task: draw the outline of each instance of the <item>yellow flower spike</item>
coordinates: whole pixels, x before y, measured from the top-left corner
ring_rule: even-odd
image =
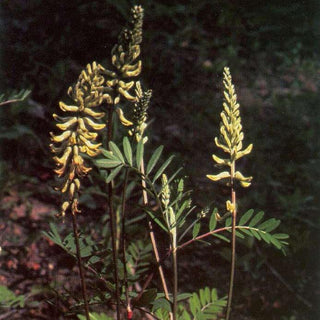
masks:
[[[128,90],[129,90],[133,87],[135,83],[134,81],[126,82],[120,80],[119,82],[119,86],[123,89],[127,91]]]
[[[236,160],[248,154],[250,154],[253,148],[253,144],[250,144],[245,150],[237,152],[236,159]]]
[[[123,51],[122,51],[119,56],[120,63],[123,65],[124,64],[125,64],[126,57],[126,53]],[[122,47],[121,49],[123,50]]]
[[[54,159],[54,161],[60,165],[62,165],[66,163],[67,162],[72,151],[72,148],[71,147],[67,147],[64,152],[62,156],[60,157],[55,156],[53,159]]]
[[[141,72],[141,64],[140,62],[139,67],[132,71],[126,70],[128,71],[124,71],[124,76],[129,78],[130,77],[134,77],[138,76]]]
[[[88,156],[93,157],[98,156],[96,155],[100,154],[101,150],[97,149],[99,150],[92,150],[88,148],[86,148],[86,152],[85,152]]]
[[[70,137],[72,132],[69,130],[67,131],[66,131],[59,135],[54,135],[51,131],[50,136],[51,134],[51,140],[56,143],[59,143],[64,141]]]
[[[86,131],[87,132],[81,131],[81,133],[79,133],[87,139],[90,140],[97,140],[95,139],[99,136],[98,135],[96,132],[92,132]],[[81,152],[83,152],[82,149]]]
[[[117,89],[120,94],[129,101],[131,102],[135,102],[136,101],[136,97],[131,95],[128,91],[126,91],[120,87],[117,88]]]
[[[228,200],[226,202],[226,209],[227,211],[232,213],[234,211],[235,207],[235,205],[230,202],[232,201]]]
[[[245,188],[249,187],[251,184],[251,182],[241,181],[240,182],[241,186]]]
[[[64,193],[68,190],[70,182],[70,181],[71,180],[67,179],[64,184],[61,188],[62,189],[60,189],[62,193]]]
[[[69,198],[72,199],[74,198],[75,188],[75,184],[73,183],[71,183],[69,189]]]
[[[84,114],[91,116],[96,119],[102,119],[100,118],[104,117],[105,113],[103,112],[96,112],[92,110],[89,108],[85,108],[83,111]]]
[[[68,208],[70,205],[69,201],[67,201],[63,202],[63,204],[61,206],[61,208],[62,212],[65,212]]]
[[[80,180],[78,179],[74,179],[74,182],[77,189],[78,191],[80,188]]]
[[[132,122],[125,118],[125,117],[121,108],[118,107],[116,110],[116,112],[118,115],[120,122],[125,126],[132,126],[133,124]]]
[[[89,125],[89,126],[95,130],[101,130],[105,128],[106,126],[106,124],[102,124],[94,122],[93,120],[87,117],[84,117],[83,119],[85,123]]]
[[[91,142],[83,136],[80,135],[79,138],[81,141],[82,142],[90,149],[92,150],[96,150],[103,144],[99,143],[93,143]]]
[[[214,161],[218,164],[223,165],[229,165],[230,167],[231,163],[229,159],[223,159],[213,154],[212,157]]]
[[[224,220],[223,219],[219,213],[217,211],[215,214],[215,219],[218,221]]]
[[[222,179],[226,179],[231,177],[230,173],[226,171],[225,171],[223,172],[222,172],[216,175],[207,175],[207,179],[208,178],[213,181],[218,181]]]
[[[240,180],[238,181],[243,182],[247,183],[249,182],[254,178],[250,177],[247,177],[243,176],[241,172],[237,171],[236,171],[234,175],[235,179]]]
[[[115,96],[114,103],[115,105],[119,103],[120,102],[120,98],[119,94],[116,98]]]
[[[78,118],[78,128],[84,132],[87,132],[88,130],[84,122],[84,119],[82,118]]]
[[[76,117],[72,117],[71,119],[63,123],[60,123],[56,124],[57,127],[63,131],[68,130],[66,129],[70,129],[70,127],[71,127],[77,122],[77,118]]]
[[[230,149],[226,146],[219,142],[219,139],[216,137],[214,141],[215,141],[216,146],[222,149],[224,152],[229,153]]]
[[[60,102],[59,101],[59,106],[62,111],[69,112],[76,112],[80,109],[79,108],[78,106],[72,106],[74,105],[70,106],[65,104],[66,103]]]

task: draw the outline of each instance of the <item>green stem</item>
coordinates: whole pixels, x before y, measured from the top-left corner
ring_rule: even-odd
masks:
[[[121,233],[122,239],[121,244],[122,242],[122,256],[123,260],[124,276],[125,296],[126,300],[125,299],[126,307],[127,311],[131,310],[130,302],[128,285],[127,272],[126,251],[126,231],[125,227],[126,211],[125,213],[126,207],[126,193],[128,181],[129,171],[126,167],[124,184],[122,198],[122,210],[121,223],[122,228]]]
[[[152,221],[148,217],[148,221],[149,233],[153,249],[158,267],[158,269],[164,291],[165,296],[168,301],[170,301],[169,293],[166,281],[161,263],[160,257],[154,232]],[[141,162],[140,169],[142,177],[141,181],[143,197],[143,202],[145,206],[147,206],[149,201],[148,200],[148,195],[146,189],[145,170],[144,165],[144,161],[142,158]],[[173,316],[171,312],[170,314],[170,318],[173,319]]]
[[[78,263],[79,275],[80,273],[81,286],[82,294],[84,302],[84,307],[86,318],[86,320],[90,320],[88,303],[86,286],[82,263],[81,260],[81,256],[79,240],[79,235],[77,226],[76,213],[72,210],[73,231],[75,240],[76,247],[76,251]]]
[[[230,181],[231,185],[231,191],[232,209],[233,207],[232,214],[232,239],[231,248],[232,252],[231,261],[231,269],[230,274],[229,289],[227,307],[226,316],[226,320],[229,320],[231,316],[231,307],[233,294],[234,278],[235,271],[236,251],[236,219],[237,215],[236,202],[236,193],[234,187],[234,181],[235,166],[235,162],[233,162],[231,166],[231,177]]]
[[[112,247],[112,252],[114,271],[114,275],[116,291],[116,306],[117,320],[120,320],[120,295],[119,278],[117,261],[118,257],[118,252],[116,242],[116,229],[115,225],[116,219],[115,214],[113,208],[113,185],[111,181],[108,185],[108,203],[110,218],[110,228]],[[112,139],[112,126],[113,106],[108,105],[108,110],[107,131],[108,129],[107,136],[107,149],[109,149],[109,143]]]
[[[177,304],[178,286],[178,273],[177,254],[177,248],[175,247],[174,246],[172,254],[173,260],[173,274],[174,278],[173,289],[173,320],[176,320],[177,318]]]

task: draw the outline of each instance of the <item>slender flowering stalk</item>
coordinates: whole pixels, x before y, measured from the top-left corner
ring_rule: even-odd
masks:
[[[77,253],[77,257],[86,317],[89,320],[89,311],[85,280],[81,259],[81,254],[80,250],[76,216],[80,211],[78,207],[78,202],[80,187],[80,179],[86,175],[92,169],[85,162],[83,155],[94,157],[100,152],[99,148],[101,144],[95,142],[98,135],[97,131],[102,130],[106,125],[98,122],[105,114],[94,109],[104,101],[103,86],[104,79],[100,74],[102,67],[94,62],[94,63],[87,65],[86,70],[82,71],[75,86],[69,88],[68,93],[76,105],[68,105],[62,102],[59,105],[61,110],[67,114],[67,116],[52,115],[57,122],[56,127],[62,131],[59,135],[51,134],[52,143],[50,146],[52,151],[55,155],[53,159],[55,160],[57,167],[55,172],[60,179],[60,184],[56,189],[60,191],[63,195],[64,200],[62,204],[60,213],[63,217],[68,209],[71,211],[73,222],[73,229]]]
[[[230,319],[235,268],[236,248],[236,233],[237,207],[236,200],[235,181],[239,181],[242,187],[249,187],[251,183],[252,177],[245,177],[240,171],[236,171],[236,160],[237,160],[251,152],[253,145],[251,144],[243,150],[243,142],[244,136],[242,129],[240,113],[239,109],[240,105],[237,101],[237,95],[236,95],[229,68],[225,67],[224,70],[224,78],[223,82],[225,89],[224,94],[225,100],[223,104],[224,109],[221,113],[220,133],[220,137],[215,139],[215,143],[218,148],[222,149],[225,153],[229,154],[228,158],[221,158],[213,154],[212,156],[214,161],[219,165],[230,167],[229,170],[221,172],[215,175],[206,175],[210,180],[215,181],[224,180],[231,190],[231,199],[226,201],[226,208],[229,213],[231,213],[232,221],[232,256],[230,278],[228,299],[226,316],[226,320]]]

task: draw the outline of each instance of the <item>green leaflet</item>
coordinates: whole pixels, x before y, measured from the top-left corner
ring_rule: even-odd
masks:
[[[239,222],[239,225],[243,225],[247,223],[251,218],[254,212],[254,211],[255,210],[251,209],[247,211],[241,218]]]
[[[136,164],[139,171],[141,168],[141,162],[143,158],[144,151],[144,147],[143,140],[140,140],[138,143],[136,153]]]
[[[157,179],[161,176],[164,171],[168,166],[170,164],[174,157],[174,155],[171,155],[161,166],[155,174],[153,179],[152,181],[153,185]]]
[[[125,157],[129,165],[132,166],[133,162],[132,164],[132,150],[131,145],[129,141],[128,137],[124,137],[123,142],[123,148]]]
[[[120,162],[124,163],[125,161],[123,156],[120,150],[116,144],[110,140],[109,145],[110,150],[119,161],[120,159]]]
[[[163,150],[163,146],[161,146],[157,148],[150,159],[147,165],[146,173],[147,175],[150,174],[150,173],[157,163],[161,155]]]

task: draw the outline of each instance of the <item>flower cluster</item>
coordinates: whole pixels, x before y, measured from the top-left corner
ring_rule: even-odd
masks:
[[[237,101],[237,95],[236,95],[229,68],[225,67],[224,70],[224,78],[223,82],[225,89],[224,94],[225,100],[223,104],[224,109],[221,113],[220,133],[220,137],[215,139],[215,144],[226,153],[227,153],[231,156],[227,159],[221,158],[213,154],[212,157],[215,162],[220,165],[226,165],[230,167],[230,172],[224,171],[216,175],[206,175],[210,180],[217,181],[223,179],[234,179],[239,180],[241,185],[244,187],[250,186],[252,177],[245,177],[239,171],[235,171],[235,161],[251,152],[253,145],[251,144],[243,150],[243,142],[244,136],[242,129],[240,113],[239,109],[240,105]]]
[[[135,85],[135,81],[131,79],[140,75],[142,65],[141,60],[137,60],[141,53],[140,45],[142,41],[143,10],[141,6],[134,6],[131,11],[131,16],[132,16],[129,27],[123,29],[118,38],[118,43],[113,48],[111,52],[112,56],[112,64],[115,68],[115,72],[105,69],[102,70],[102,74],[106,77],[106,86],[109,90],[109,97],[106,103],[117,105],[120,101],[121,96],[131,102],[135,102],[136,98],[130,91]]]
[[[52,115],[57,122],[56,126],[63,132],[56,135],[51,133],[52,144],[50,146],[53,153],[57,155],[53,156],[57,166],[55,171],[61,181],[60,187],[55,188],[66,195],[61,208],[61,214],[64,215],[66,211],[70,206],[73,214],[79,212],[78,205],[78,194],[80,187],[80,179],[88,173],[91,169],[85,162],[83,155],[85,154],[91,157],[96,156],[99,152],[100,143],[95,142],[98,135],[97,131],[102,130],[106,125],[98,122],[105,114],[95,109],[109,97],[105,93],[105,88],[103,87],[104,79],[101,75],[102,66],[94,62],[87,65],[86,70],[82,71],[75,86],[68,89],[68,94],[75,104],[73,105],[68,105],[63,102],[58,103],[60,108],[67,116]]]

